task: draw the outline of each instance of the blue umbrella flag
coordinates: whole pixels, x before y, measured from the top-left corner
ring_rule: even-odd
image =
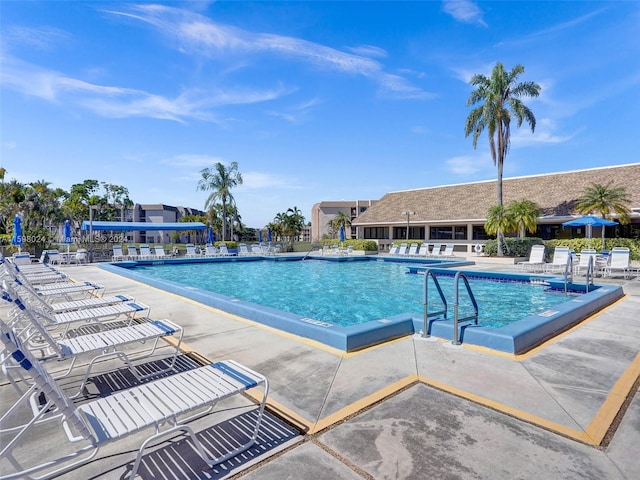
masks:
[[[272,241],[272,233],[271,228],[268,228],[267,231],[267,241],[270,242]]]
[[[72,242],[71,228],[69,220],[66,220],[64,224],[64,235],[63,244],[71,244]]]
[[[14,219],[14,232],[11,241],[11,245],[22,246],[23,244],[23,235],[21,223],[21,219],[17,214]]]
[[[263,239],[262,231],[260,229],[258,232],[258,242],[261,243],[262,243]]]

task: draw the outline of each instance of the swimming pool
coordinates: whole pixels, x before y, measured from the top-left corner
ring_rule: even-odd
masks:
[[[152,262],[129,263],[127,268],[107,264],[100,267],[192,299],[239,316],[347,351],[351,351],[394,338],[418,332],[423,327],[422,308],[422,275],[406,275],[408,262],[382,262],[372,257],[357,262],[297,261],[291,257],[285,261],[262,261],[246,258],[218,259],[214,262],[160,262],[174,265],[158,265],[147,271],[143,264]],[[518,307],[509,306],[522,317],[502,327],[466,325],[459,328],[459,337],[465,342],[513,353],[520,353],[573,324],[622,296],[622,288],[613,286],[597,286],[593,291],[579,296],[566,298],[555,295],[554,303],[536,308],[534,313],[525,313]],[[339,314],[341,325],[331,323],[314,311],[303,313],[283,310],[281,306],[265,305],[265,299],[244,300],[240,294],[245,291],[259,290],[254,286],[268,284],[269,297],[294,298],[298,304],[318,304],[327,305],[356,304],[358,311],[366,304],[382,304],[389,308],[389,303],[379,302],[380,298],[407,300],[411,306],[403,306],[353,322],[353,314]],[[512,283],[539,293],[542,287],[529,285],[532,278],[538,283],[543,282],[560,290],[565,285],[556,278],[549,276],[508,274],[474,271],[468,273],[474,277],[473,282],[481,279]],[[329,280],[320,281],[319,272],[327,270],[323,267],[350,269],[361,274],[351,277],[350,283],[340,285],[334,280],[343,276],[336,274]],[[430,334],[439,337],[453,339],[453,325],[450,317],[430,323]],[[200,287],[204,278],[216,277],[230,289],[226,294],[207,291]],[[302,294],[295,290],[305,284],[314,285],[316,289]],[[371,295],[353,302],[353,296],[361,290]],[[276,276],[288,280],[276,288],[271,288]],[[450,270],[434,268],[434,273],[453,275]],[[358,269],[360,265],[369,265],[383,270]],[[491,304],[504,303],[500,296],[487,302]],[[173,279],[157,278],[159,272],[164,272]],[[189,272],[186,264],[196,263],[194,271]],[[584,290],[584,285],[570,285],[571,289]],[[225,269],[209,270],[209,263]],[[299,269],[301,273],[292,276],[293,269]],[[190,278],[191,284],[181,283]],[[336,296],[345,294],[342,301]]]
[[[291,262],[272,262],[266,261],[144,266],[136,268],[141,274],[158,279],[174,282],[299,315],[315,322],[325,322],[344,327],[355,325],[401,314],[409,314],[420,317],[423,310],[423,279],[418,275],[407,275],[407,267],[404,263],[372,262],[338,263],[314,260]],[[480,278],[470,278],[470,283],[479,306],[479,325],[498,328],[520,320],[525,316],[540,313],[568,300],[564,292],[548,290],[546,285],[522,281],[499,282]],[[453,298],[453,276],[439,276],[446,298]],[[472,306],[468,296],[461,295],[460,316],[471,313]],[[429,303],[442,304],[436,290],[431,288]],[[448,304],[448,317],[453,319],[453,305]]]

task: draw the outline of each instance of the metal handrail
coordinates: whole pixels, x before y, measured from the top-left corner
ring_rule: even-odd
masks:
[[[594,261],[594,255],[589,255],[588,266],[587,265],[586,278],[586,293],[590,292],[589,291],[589,284],[593,285],[594,269],[595,268]]]
[[[445,319],[447,315],[447,302],[441,287],[436,276],[431,269],[426,269],[424,273],[424,295],[423,300],[424,314],[424,321],[422,336],[424,338],[430,337],[428,330],[428,318],[432,316],[443,314]],[[432,277],[440,297],[444,305],[444,310],[428,313],[428,281],[429,277]]]
[[[478,306],[466,276],[462,271],[458,271],[455,275],[454,280],[454,328],[452,344],[456,345],[460,345],[461,343],[458,336],[458,322],[474,319],[477,326],[478,322]],[[474,314],[463,318],[458,318],[459,298],[459,281],[461,277],[463,279],[469,296],[474,308]]]
[[[566,296],[568,293],[568,282],[569,276],[573,284],[573,256],[570,252],[565,266],[564,277],[564,292]]]
[[[303,262],[310,254],[313,250],[313,249],[317,247],[321,249],[323,248],[318,244],[312,244],[310,249],[309,249],[305,255],[302,259]]]

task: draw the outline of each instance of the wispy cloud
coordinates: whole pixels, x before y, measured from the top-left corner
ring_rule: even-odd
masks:
[[[60,29],[49,27],[36,28],[13,25],[5,28],[3,34],[3,44],[9,48],[23,46],[39,50],[49,50],[62,43],[68,42],[72,38],[70,34]]]
[[[321,102],[316,98],[315,98],[290,107],[287,111],[282,111],[270,110],[266,112],[267,114],[277,118],[281,118],[290,123],[296,124],[302,122],[313,108]]]
[[[574,138],[577,133],[569,135],[560,135],[556,133],[557,128],[555,122],[548,118],[542,118],[537,121],[536,129],[533,134],[528,126],[523,124],[521,128],[512,130],[511,139],[511,145],[515,148],[534,145],[554,145],[564,143]]]
[[[489,154],[482,154],[478,156],[458,156],[445,160],[445,167],[448,172],[455,175],[466,176],[471,176],[481,172],[486,171],[490,168],[493,168],[493,163]]]
[[[251,104],[269,101],[291,93],[282,84],[271,89],[256,90],[246,89],[220,90],[186,89],[174,97],[169,97],[129,88],[100,85],[73,78],[57,72],[45,69],[4,56],[1,61],[0,83],[21,93],[51,101],[84,107],[101,116],[116,118],[133,117],[144,117],[184,122],[190,119],[197,119],[207,121],[218,121],[211,109],[225,105]]]
[[[299,179],[293,176],[280,175],[263,172],[250,171],[242,173],[243,181],[243,185],[236,187],[240,190],[251,190],[274,189],[287,189],[298,190],[303,188]]]
[[[387,57],[388,53],[383,49],[375,46],[369,45],[358,45],[360,46],[348,47],[346,49],[357,55],[362,56],[383,58]]]
[[[171,38],[173,43],[179,50],[195,55],[206,57],[218,57],[226,54],[253,53],[269,54],[293,61],[301,61],[312,64],[319,68],[355,75],[360,75],[378,83],[380,94],[400,98],[416,99],[429,97],[428,93],[413,85],[405,78],[385,72],[381,63],[368,57],[386,55],[384,50],[371,46],[353,47],[361,54],[353,54],[320,44],[298,38],[267,33],[256,33],[216,22],[196,13],[162,5],[130,5],[124,10],[109,10],[108,13],[137,19],[153,26],[161,33]],[[365,49],[367,56],[362,55]]]
[[[210,167],[216,163],[228,163],[220,157],[200,154],[180,154],[171,157],[165,158],[160,161],[161,164],[174,167],[187,168],[203,168]]]
[[[444,12],[452,16],[456,20],[464,23],[480,25],[483,26],[488,26],[483,19],[483,13],[476,3],[469,0],[443,0],[443,8]]]

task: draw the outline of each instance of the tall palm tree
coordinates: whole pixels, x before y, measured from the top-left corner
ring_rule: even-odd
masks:
[[[532,201],[523,199],[518,201],[511,202],[507,207],[507,214],[511,216],[514,223],[516,224],[519,238],[525,238],[527,230],[532,234],[536,231],[538,219],[542,212],[538,204]]]
[[[631,200],[624,187],[618,186],[612,186],[612,181],[605,185],[594,183],[587,187],[582,196],[577,199],[576,206],[577,211],[582,214],[588,214],[592,213],[600,216],[605,219],[614,213],[617,217],[618,221],[623,224],[629,223],[631,211],[629,207]],[[605,241],[605,228],[603,225],[602,230],[602,244],[604,249]]]
[[[481,74],[475,74],[469,83],[476,88],[471,94],[466,103],[467,107],[480,103],[482,104],[472,110],[466,120],[465,129],[465,138],[472,134],[474,148],[476,148],[478,139],[485,127],[487,130],[492,158],[498,170],[497,189],[497,204],[503,206],[502,183],[504,161],[510,145],[510,124],[512,115],[516,118],[518,128],[525,121],[530,125],[532,132],[535,130],[536,120],[534,115],[530,109],[521,102],[520,97],[538,97],[541,87],[532,81],[516,83],[518,78],[524,71],[524,67],[518,64],[509,72],[505,71],[503,64],[498,62],[493,68],[491,77],[487,77]],[[498,256],[503,255],[502,242],[502,236],[498,234]]]
[[[233,162],[227,167],[218,161],[212,168],[206,168],[200,171],[201,175],[197,188],[200,191],[211,191],[211,192],[205,203],[205,211],[212,206],[219,200],[222,206],[222,211],[224,214],[222,218],[222,239],[227,240],[227,205],[233,203],[234,198],[231,193],[231,189],[243,183],[242,176],[238,169],[238,162]]]
[[[504,232],[514,231],[517,227],[514,219],[503,205],[495,205],[489,208],[484,226],[486,233],[497,236],[498,244],[505,242],[503,236]]]

